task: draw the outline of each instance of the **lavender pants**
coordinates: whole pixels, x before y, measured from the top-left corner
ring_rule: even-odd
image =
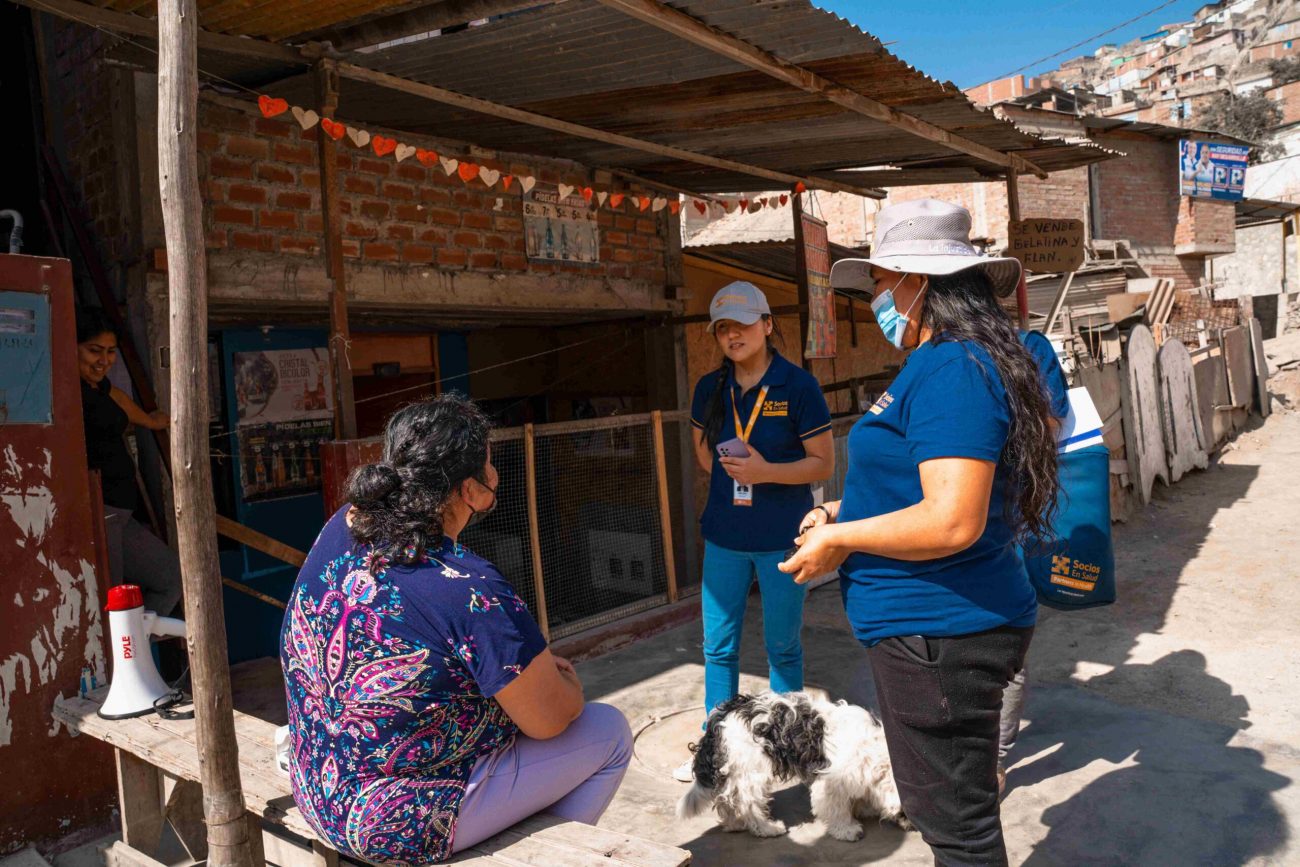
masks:
[[[536,740],[519,735],[511,747],[480,760],[473,770],[461,803],[453,841],[453,852],[461,852],[542,810],[571,821],[594,825],[613,798],[631,760],[633,740],[629,725],[620,711],[609,705],[591,702],[560,736],[546,740]]]

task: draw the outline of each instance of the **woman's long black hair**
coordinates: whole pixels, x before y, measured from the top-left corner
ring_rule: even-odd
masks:
[[[76,342],[80,344],[106,333],[112,334],[120,339],[116,327],[101,307],[78,307],[75,314],[76,328]]]
[[[352,506],[351,533],[358,542],[371,545],[377,553],[396,563],[409,564],[416,562],[430,544],[440,542],[443,534],[442,514],[455,491],[470,477],[485,483],[491,423],[475,403],[457,393],[449,393],[402,408],[390,418],[385,429],[383,461],[357,468],[348,480],[348,498]]]
[[[734,371],[734,362],[724,354],[721,367],[717,376],[715,386],[705,411],[705,416],[701,421],[704,427],[705,440],[712,451],[719,443],[732,438],[723,435],[730,412],[730,402],[727,398],[727,382],[732,378]],[[770,354],[775,354],[777,350],[772,338],[781,339],[774,319],[765,313],[762,318],[763,322],[773,321],[773,332],[766,340],[766,351]]]
[[[998,372],[1009,402],[1010,428],[1001,458],[1010,469],[1005,491],[1006,517],[1018,540],[1048,537],[1058,491],[1057,446],[1045,383],[1034,359],[1018,338],[1016,326],[998,302],[986,274],[977,268],[950,275],[929,277],[921,324],[934,330],[931,342],[961,341],[977,344],[988,353]]]

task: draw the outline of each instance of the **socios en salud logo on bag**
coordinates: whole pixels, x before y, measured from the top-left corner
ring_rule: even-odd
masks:
[[[1051,583],[1084,591],[1093,591],[1100,574],[1100,566],[1073,559],[1067,555],[1052,555],[1052,567],[1050,579]]]

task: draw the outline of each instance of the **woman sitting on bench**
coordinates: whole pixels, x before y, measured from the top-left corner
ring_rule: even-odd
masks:
[[[552,655],[527,607],[493,565],[456,543],[459,533],[495,507],[498,475],[490,460],[489,421],[474,403],[456,395],[445,395],[398,410],[386,427],[383,462],[359,468],[349,481],[349,503],[329,520],[308,555],[289,601],[281,642],[292,741],[290,766],[295,802],[314,829],[341,853],[374,863],[417,864],[443,860],[543,810],[566,819],[593,824],[610,803],[631,758],[631,734],[622,713],[607,704],[584,704],[582,687],[570,662]]]

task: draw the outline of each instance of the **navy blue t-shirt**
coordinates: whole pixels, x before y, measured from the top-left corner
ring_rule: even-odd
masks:
[[[1068,385],[1064,371],[1054,349],[1046,336],[1036,331],[1019,331],[1018,335],[1021,342],[1033,357],[1039,369],[1048,392],[1050,409],[1054,418],[1065,419],[1069,412]]]
[[[972,546],[954,555],[917,563],[866,553],[852,554],[841,567],[841,589],[848,618],[857,639],[869,646],[887,637],[918,634],[933,637],[963,635],[1007,625],[1028,627],[1036,621],[1036,598],[1004,514],[1004,490],[1008,469],[1001,458],[1011,421],[1006,394],[993,361],[980,346],[966,342],[948,341],[936,344],[926,342],[912,352],[898,377],[849,433],[846,484],[838,518],[841,523],[886,514],[915,505],[923,499],[918,464],[947,456],[997,462],[985,531]]]
[[[830,429],[830,412],[816,378],[777,353],[759,383],[743,394],[733,375],[727,380],[732,399],[723,396],[724,423],[721,441],[732,439],[736,432],[731,402],[734,398],[742,427],[748,423],[762,388],[768,386],[763,406],[751,432],[748,444],[770,463],[790,463],[807,457],[802,442]],[[809,484],[793,485],[766,483],[753,486],[753,503],[749,506],[734,506],[734,485],[714,453],[707,505],[700,521],[705,540],[729,550],[752,552],[784,551],[792,546],[801,520],[813,506]],[[709,404],[722,374],[721,368],[702,377],[695,388],[692,406],[692,425],[702,431]]]

